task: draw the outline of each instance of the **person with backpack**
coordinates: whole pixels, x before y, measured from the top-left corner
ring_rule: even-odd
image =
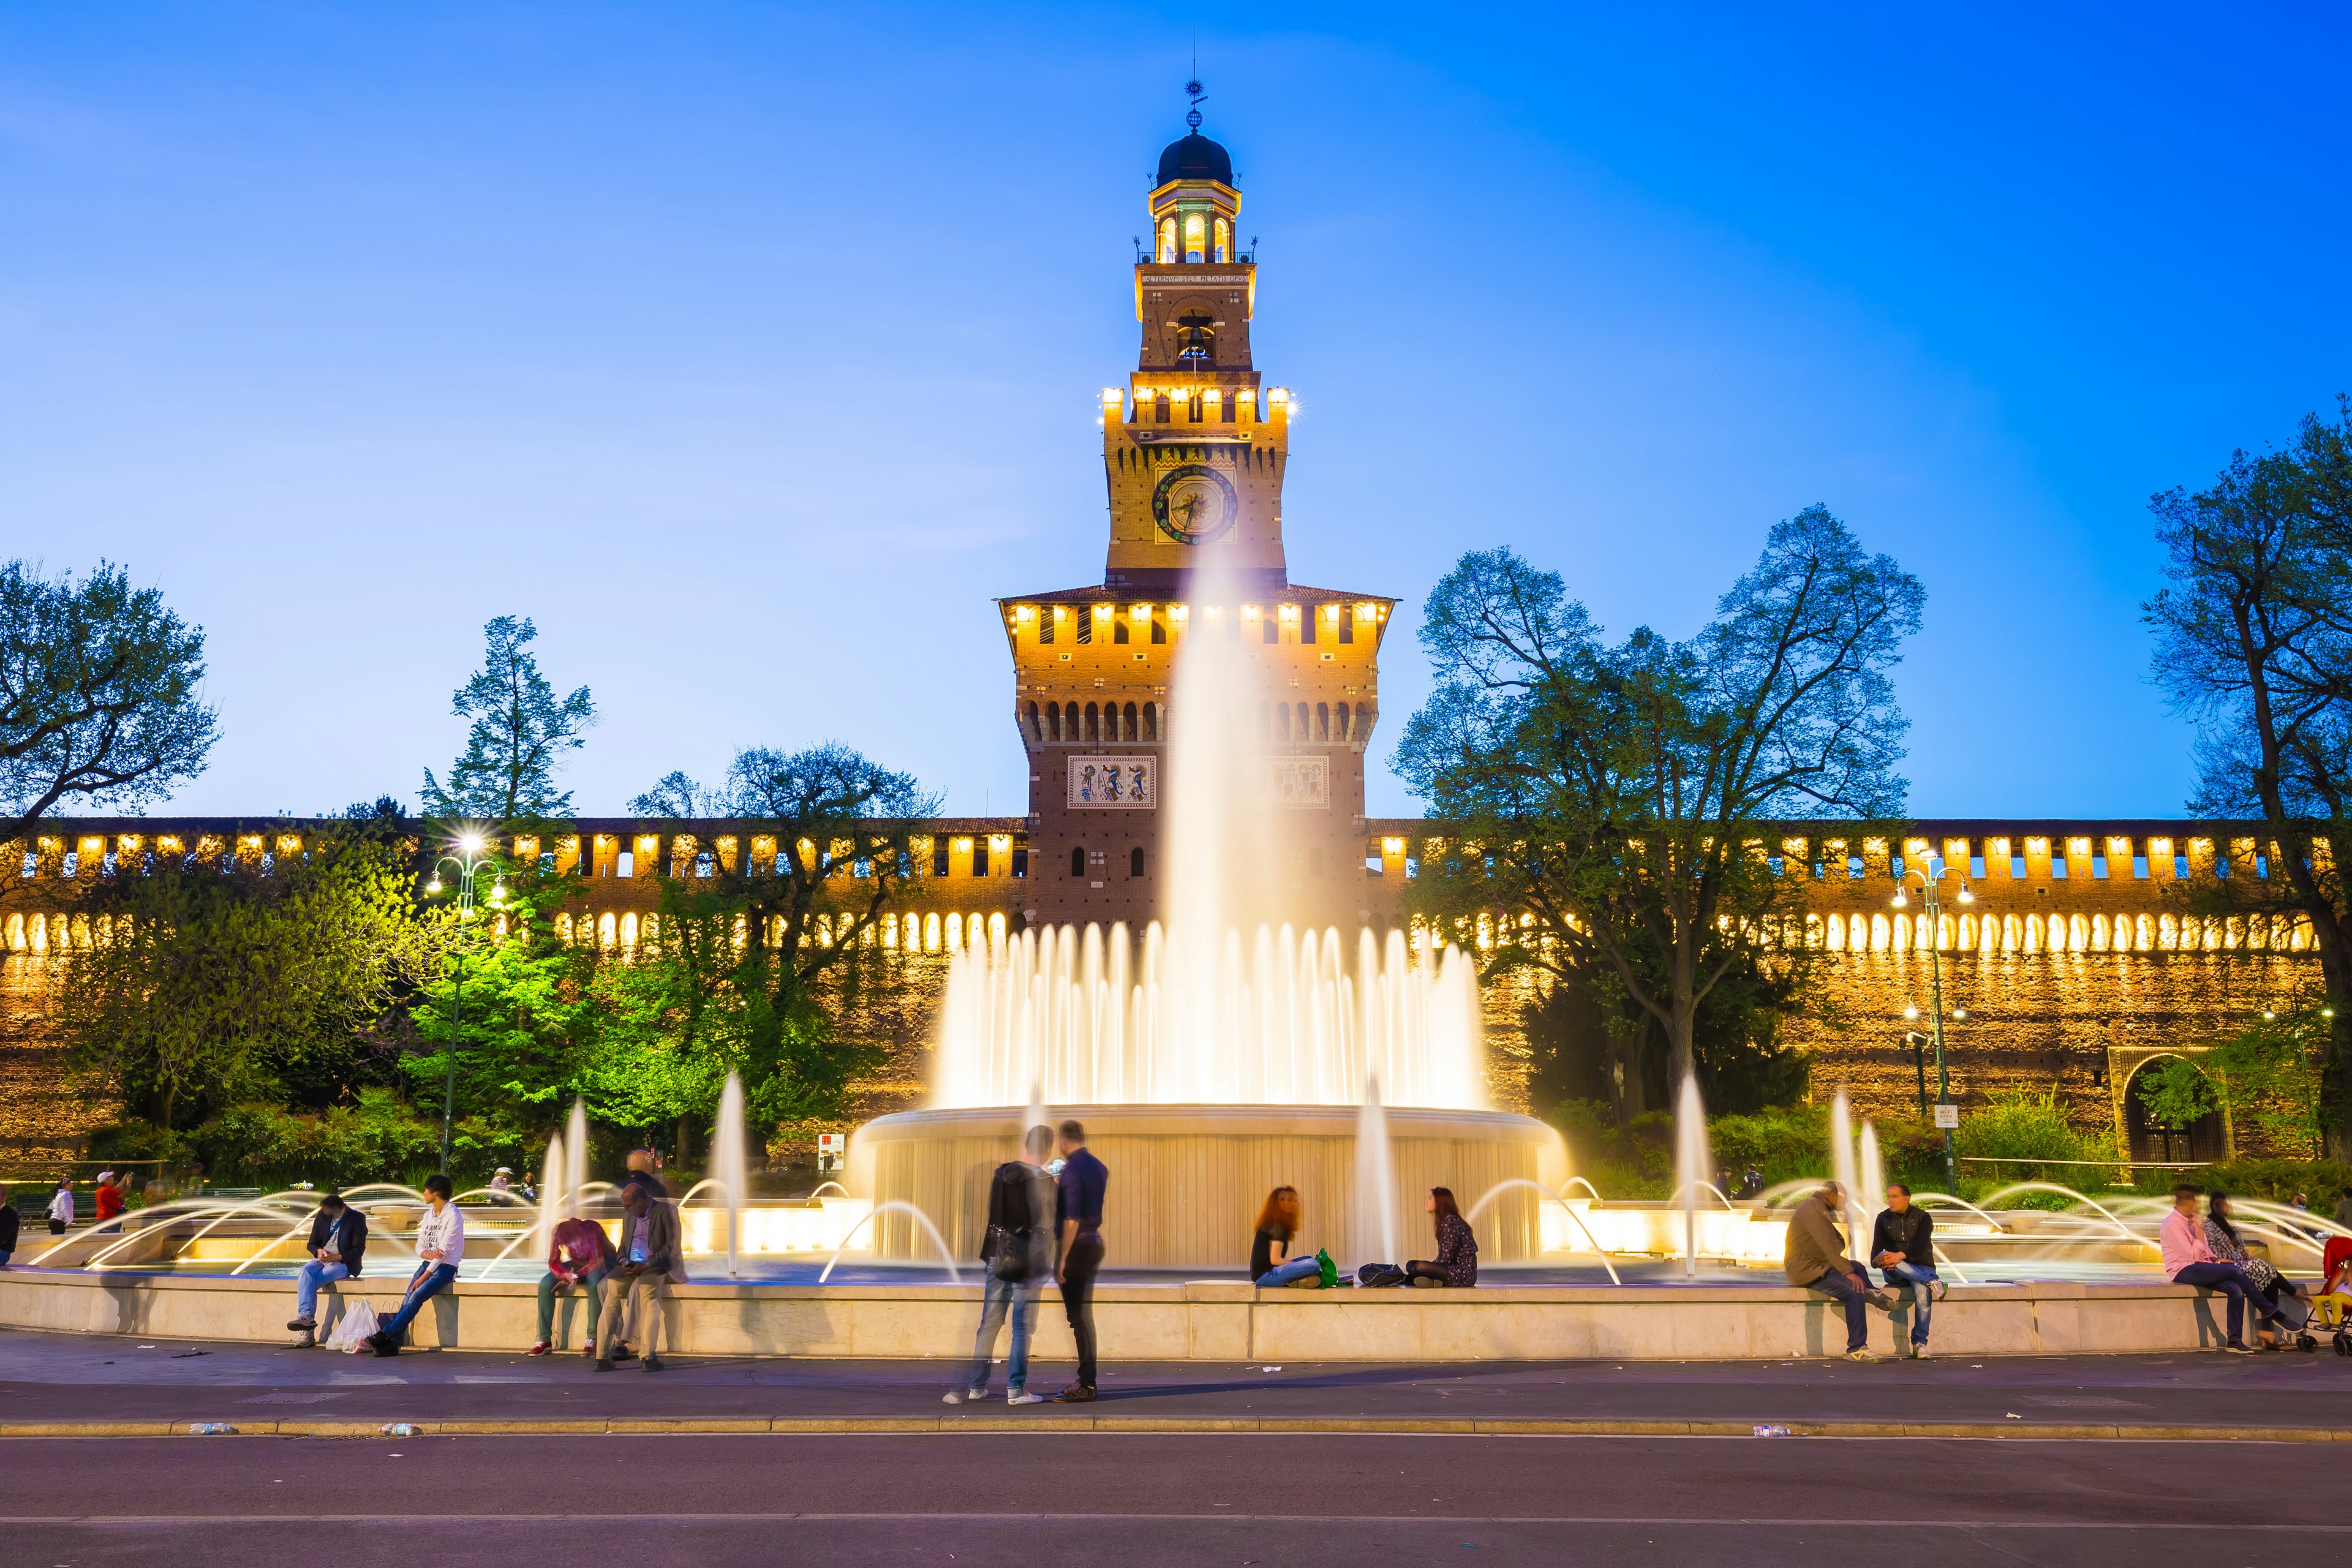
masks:
[[[971,1366],[961,1386],[945,1393],[942,1402],[952,1405],[986,1398],[992,1350],[1007,1315],[1011,1317],[1011,1343],[1007,1362],[1007,1404],[1016,1405],[1045,1402],[1025,1389],[1035,1301],[1040,1282],[1052,1271],[1055,1186],[1044,1166],[1055,1142],[1054,1129],[1040,1124],[1026,1131],[1018,1158],[999,1164],[991,1180],[985,1231],[981,1251],[984,1273],[982,1305]]]
[[[328,1281],[360,1279],[368,1234],[366,1216],[337,1193],[323,1195],[314,1214],[306,1249],[310,1258],[297,1273],[297,1313],[287,1328],[301,1335],[295,1348],[310,1348],[316,1344],[316,1303],[320,1286]]]
[[[1264,1204],[1254,1235],[1249,1276],[1259,1288],[1282,1287],[1310,1279],[1320,1280],[1320,1262],[1313,1253],[1293,1257],[1295,1241],[1303,1221],[1303,1205],[1296,1189],[1286,1184],[1274,1188]]]
[[[418,1267],[408,1284],[400,1308],[367,1342],[380,1357],[396,1356],[408,1326],[427,1300],[448,1288],[456,1279],[464,1250],[464,1223],[461,1210],[452,1202],[453,1184],[448,1174],[435,1172],[423,1184],[428,1207],[419,1218],[415,1240]]]

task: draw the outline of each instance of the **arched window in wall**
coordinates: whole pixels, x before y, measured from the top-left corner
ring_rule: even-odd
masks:
[[[1155,257],[1160,264],[1171,264],[1177,260],[1177,228],[1175,219],[1171,216],[1162,220],[1159,228],[1159,236]]]
[[[1153,742],[1161,740],[1162,712],[1161,705],[1155,702],[1146,704],[1143,712],[1145,729],[1143,739]]]
[[[1349,704],[1342,703],[1338,706],[1335,715],[1338,722],[1337,738],[1343,741],[1349,739],[1351,733]]]
[[[1311,722],[1311,709],[1307,703],[1301,701],[1296,705],[1296,731],[1298,739],[1303,742],[1312,738]]]
[[[1315,707],[1316,731],[1315,738],[1320,741],[1331,740],[1330,728],[1330,713],[1328,704],[1318,702]]]
[[[1230,260],[1231,235],[1229,224],[1224,218],[1219,217],[1213,223],[1213,259],[1221,263]]]
[[[1140,847],[1134,847],[1130,852],[1130,878],[1140,879],[1145,875],[1145,850]]]
[[[1291,712],[1288,703],[1276,705],[1276,739],[1287,742],[1291,738]]]
[[[1183,260],[1188,263],[1198,263],[1204,259],[1206,246],[1206,224],[1202,215],[1193,212],[1183,217]]]
[[[1139,710],[1136,703],[1129,702],[1123,708],[1123,731],[1121,739],[1130,742],[1139,739]]]
[[[1086,851],[1082,846],[1073,846],[1070,856],[1070,875],[1074,878],[1083,878],[1086,873]]]
[[[1093,702],[1087,702],[1084,711],[1084,739],[1089,742],[1098,742],[1101,739],[1098,706]]]
[[[1030,737],[1034,740],[1043,741],[1044,735],[1039,704],[1033,700],[1026,704],[1025,714],[1026,725]]]

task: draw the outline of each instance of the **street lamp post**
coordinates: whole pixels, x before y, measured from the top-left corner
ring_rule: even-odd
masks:
[[[1937,1073],[1937,1109],[1950,1104],[1946,1065],[1944,1034],[1945,1016],[1940,977],[1940,908],[1938,899],[1939,882],[1949,873],[1941,859],[1929,858],[1924,866],[1908,868],[1899,883],[1891,904],[1899,910],[1908,904],[1904,884],[1916,876],[1922,885],[1929,931],[1927,946],[1930,954],[1933,1014],[1932,1037]],[[1957,1190],[1956,1164],[1952,1128],[1942,1128],[1948,1192]],[[1956,901],[1964,905],[1973,902],[1973,893],[1963,879]],[[1918,1011],[1915,1005],[1906,1008],[1906,1018],[1916,1020]],[[1953,1017],[1965,1018],[1964,1010],[1955,1010]]]
[[[425,889],[427,895],[437,895],[444,889],[439,875],[440,864],[456,867],[458,885],[457,908],[461,944],[457,952],[445,1089],[445,1106],[438,1165],[445,1173],[449,1169],[453,1135],[456,1070],[460,1035],[464,968],[463,938],[475,911],[475,879],[478,870],[491,862],[484,854],[485,836],[476,829],[462,833],[454,854],[445,855],[436,863]],[[505,893],[502,879],[494,881],[489,900],[495,905],[503,902]]]

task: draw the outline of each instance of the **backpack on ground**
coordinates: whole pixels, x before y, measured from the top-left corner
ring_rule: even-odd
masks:
[[[1316,1258],[1319,1271],[1319,1289],[1332,1289],[1338,1285],[1339,1274],[1337,1266],[1327,1251],[1318,1249]]]
[[[1358,1272],[1358,1284],[1365,1288],[1391,1288],[1400,1287],[1406,1283],[1408,1277],[1404,1270],[1391,1264],[1375,1263],[1363,1265]]]

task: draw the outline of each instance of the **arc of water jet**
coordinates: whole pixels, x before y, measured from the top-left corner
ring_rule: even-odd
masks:
[[[283,1217],[280,1212],[255,1204],[240,1203],[214,1209],[202,1209],[179,1217],[197,1217],[204,1213],[215,1213],[215,1217],[186,1240],[191,1243],[200,1239],[229,1218],[240,1214],[259,1214],[275,1218]],[[105,1259],[148,1234],[149,1226],[121,1237],[87,1260],[82,1267],[86,1270],[94,1271],[102,1268]],[[40,1256],[45,1258],[58,1248],[54,1247]]]
[[[1622,1283],[1606,1250],[1602,1248],[1573,1208],[1562,1195],[1530,1179],[1515,1177],[1506,1179],[1490,1189],[1475,1203],[1465,1218],[1465,1223],[1475,1223],[1476,1217],[1492,1200],[1505,1191],[1520,1186],[1530,1188],[1561,1205],[1601,1259],[1615,1285]]]
[[[808,1195],[813,1201],[828,1186],[835,1188],[843,1196],[847,1197],[851,1195],[843,1184],[830,1179],[818,1184]]]
[[[1679,1202],[1686,1190],[1692,1185],[1712,1194],[1723,1203],[1727,1210],[1736,1213],[1741,1212],[1732,1201],[1710,1182],[1699,1181],[1696,1183],[1687,1183],[1675,1189],[1666,1201],[1670,1204]],[[1571,1184],[1582,1178],[1571,1178]]]
[[[820,1275],[818,1285],[824,1284],[854,1237],[885,1212],[904,1212],[913,1215],[921,1224],[939,1249],[950,1277],[950,1284],[961,1285],[961,1275],[954,1259],[942,1237],[928,1215],[913,1204],[893,1199],[879,1205],[854,1224]]]
[[[230,1278],[236,1277],[258,1261],[276,1247],[314,1223],[315,1214],[303,1215],[292,1227],[278,1236],[230,1270]]]
[[[2089,1206],[2114,1226],[2123,1238],[2148,1246],[2157,1245],[2134,1232],[2120,1219],[2100,1204],[2077,1191],[2059,1184],[2044,1182],[2024,1182],[2011,1184],[1988,1195],[1987,1202],[1995,1202],[2011,1194],[2027,1191],[2047,1191],[2072,1197],[2079,1204]]]
[[[1960,1284],[1967,1285],[1970,1282],[1957,1264],[1941,1248],[1934,1247],[1931,1242],[1931,1252],[1941,1266],[1950,1269]]]
[[[2011,1234],[1994,1215],[1954,1195],[1939,1192],[1923,1190],[1914,1194],[1914,1202],[1924,1205],[1929,1199],[1939,1199],[1974,1213],[1992,1226],[1996,1234]]]

